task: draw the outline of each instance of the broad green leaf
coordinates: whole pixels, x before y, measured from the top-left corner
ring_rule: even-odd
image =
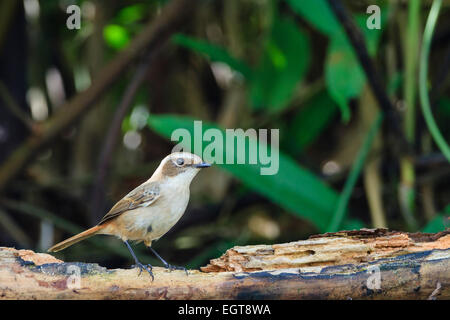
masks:
[[[443,231],[450,226],[450,221],[449,214],[446,215],[448,216],[442,215],[440,215],[436,217],[430,221],[428,223],[422,230],[422,232],[427,233],[434,233],[438,232]]]
[[[352,46],[345,35],[342,30],[332,35],[327,52],[325,71],[326,85],[330,94],[339,106],[341,110],[342,119],[346,123],[350,118],[350,110],[348,101],[359,96],[366,80],[365,74],[354,51]],[[372,56],[376,55],[377,48],[382,31],[376,29],[370,30],[365,26],[367,15],[357,15],[356,22],[360,27],[364,36],[368,52]],[[384,19],[381,19],[381,25],[384,26]]]
[[[315,96],[302,107],[298,113],[294,117],[290,125],[286,135],[288,138],[288,148],[297,154],[310,145],[318,137],[331,121],[338,110],[338,109],[335,103],[330,97],[326,91],[323,91]]]
[[[251,105],[256,108],[266,108],[270,110],[280,110],[286,107],[292,96],[293,90],[306,73],[310,59],[310,47],[308,38],[291,19],[276,17],[272,26],[271,32],[265,45],[263,54],[260,62],[257,68],[254,72],[254,77],[250,85],[250,95]]]
[[[325,74],[327,87],[330,94],[340,107],[343,121],[348,121],[350,117],[350,109],[347,100],[358,97],[365,82],[364,73],[340,24],[331,10],[325,0],[286,0],[295,11],[319,30],[330,37],[330,45],[328,49]],[[368,15],[362,14],[356,17],[356,22],[361,28],[365,38],[368,49],[369,55],[375,55],[378,42],[381,34],[381,30],[370,30],[365,26]],[[384,8],[381,17],[381,24],[384,25],[387,15]]]
[[[343,121],[347,122],[350,118],[350,109],[348,105],[348,100],[359,96],[365,82],[365,75],[351,47],[349,47],[346,40],[342,37],[337,37],[332,39],[327,52],[325,72],[325,80],[330,96],[333,98],[340,108]]]
[[[300,15],[320,31],[325,34],[331,36],[341,30],[341,26],[335,16],[328,4],[326,0],[286,0],[293,10]]]
[[[279,156],[279,171],[273,175],[261,175],[260,169],[267,166],[259,164],[249,164],[248,157],[245,164],[216,164],[221,168],[225,169],[249,187],[265,196],[282,207],[298,216],[309,220],[317,226],[320,231],[324,231],[330,220],[337,201],[337,194],[312,173],[298,164],[288,156],[280,151]],[[194,139],[194,119],[192,118],[173,115],[150,115],[148,123],[151,128],[166,138],[170,138],[175,129],[185,128]],[[196,151],[192,141],[189,143],[184,141],[183,145],[198,154],[202,153],[211,142],[204,142],[201,150]],[[216,128],[224,135],[224,130],[212,124],[202,123],[202,136],[206,129]],[[223,158],[231,151],[223,147],[215,149]],[[237,163],[237,151],[242,152],[234,146],[234,163]],[[249,148],[248,141],[245,146],[247,156]],[[197,133],[195,139],[201,139]],[[258,144],[258,151],[262,145]],[[227,145],[223,141],[223,146]],[[205,157],[205,162],[209,159]]]
[[[120,49],[126,46],[130,40],[130,38],[129,34],[127,30],[121,26],[114,24],[109,24],[104,28],[103,32],[104,38],[107,43],[107,44],[116,49]]]
[[[196,39],[182,34],[177,34],[172,37],[172,41],[177,44],[184,47],[196,52],[201,53],[205,55],[212,61],[223,62],[236,71],[240,72],[243,76],[247,78],[251,78],[252,73],[250,68],[245,62],[238,59],[230,55],[225,49],[207,42],[203,40]]]

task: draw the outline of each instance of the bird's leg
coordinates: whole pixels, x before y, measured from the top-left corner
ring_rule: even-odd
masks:
[[[127,241],[125,239],[124,242],[128,248],[135,261],[136,264],[134,266],[138,267],[140,270],[139,275],[139,277],[142,272],[143,268],[144,269],[149,273],[152,278],[152,282],[154,280],[154,276],[152,272],[152,267],[150,264],[146,265],[142,264],[137,258],[131,247]]]
[[[163,264],[164,264],[165,268],[169,269],[170,271],[175,270],[184,270],[188,276],[188,272],[186,268],[181,266],[175,266],[168,263],[151,247],[148,248],[155,254],[155,256],[159,259],[160,259]]]

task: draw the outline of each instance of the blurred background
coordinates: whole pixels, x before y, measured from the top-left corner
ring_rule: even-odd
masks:
[[[169,262],[197,269],[235,245],[280,243],[304,239],[313,234],[363,228],[383,227],[412,232],[439,232],[450,226],[450,166],[446,156],[446,141],[450,141],[450,76],[450,1],[445,1],[433,11],[440,16],[428,39],[424,39],[424,30],[431,7],[440,1],[357,1],[289,0],[191,1],[189,7],[176,7],[178,0],[127,1],[123,0],[1,0],[0,5],[0,245],[45,252],[51,245],[96,224],[115,202],[151,176],[161,160],[172,151],[171,132],[178,128],[192,129],[193,120],[201,120],[211,128],[279,129],[279,173],[262,177],[258,165],[217,165],[200,173],[191,184],[191,199],[186,213],[174,228],[152,246]],[[128,267],[133,261],[123,242],[112,237],[95,236],[54,255],[67,261],[95,262],[108,267]],[[361,35],[359,45],[351,41],[329,3],[344,7],[351,25]],[[376,70],[379,88],[391,101],[381,106],[365,70]],[[142,244],[138,244],[135,251],[142,262],[161,265]],[[159,33],[164,34],[138,53],[132,48]],[[430,68],[423,79],[419,79],[419,70],[428,60]],[[358,50],[371,58],[361,64]],[[367,13],[369,5],[377,5],[380,11]],[[439,133],[445,144],[434,142]],[[78,7],[80,28],[75,25]],[[172,16],[164,14],[172,5]],[[163,28],[151,29],[156,23]]]

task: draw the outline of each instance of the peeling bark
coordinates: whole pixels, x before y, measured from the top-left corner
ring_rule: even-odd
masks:
[[[139,269],[108,269],[95,264],[75,262],[63,262],[47,254],[9,248],[0,248],[0,299],[7,299],[433,299],[450,299],[450,230],[436,234],[411,234],[380,229],[370,230],[365,229],[357,231],[345,231],[313,236],[306,240],[282,244],[235,247],[227,251],[222,257],[212,260],[202,271],[190,270],[188,276],[182,271],[168,271],[162,268],[154,267],[155,281],[144,272],[139,276]],[[75,274],[74,269],[80,272],[78,288]]]
[[[235,271],[239,272],[246,271],[271,270],[296,267],[331,266],[372,262],[379,259],[393,257],[406,254],[436,249],[450,249],[450,231],[433,234],[395,232],[384,229],[362,229],[353,231],[345,231],[312,236],[307,240],[293,242],[281,244],[248,246],[242,247],[237,246],[227,251],[222,257],[212,260],[208,266],[200,268],[205,272]]]

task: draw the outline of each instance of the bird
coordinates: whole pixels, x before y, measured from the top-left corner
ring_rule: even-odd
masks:
[[[139,276],[145,269],[154,280],[151,264],[144,265],[140,262],[130,246],[129,241],[143,242],[169,270],[183,270],[187,272],[186,268],[170,265],[151,247],[153,241],[157,240],[169,231],[183,215],[188,204],[190,196],[190,184],[200,170],[212,166],[197,155],[187,152],[174,152],[165,157],[149,179],[128,193],[111,208],[96,226],[69,238],[49,248],[48,252],[56,252],[95,235],[110,235],[115,236],[122,240],[127,247],[135,261],[135,266],[140,269]]]

